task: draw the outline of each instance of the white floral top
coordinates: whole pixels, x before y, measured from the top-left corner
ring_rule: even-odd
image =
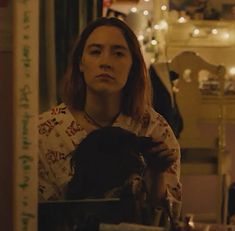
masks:
[[[83,127],[81,122],[76,120],[66,105],[62,103],[49,111],[45,112],[39,116],[39,124],[38,128],[39,134],[39,200],[57,199],[58,200],[63,199],[63,189],[72,176],[70,164],[71,153],[82,140],[87,136],[88,132]],[[166,178],[168,195],[170,199],[178,203],[181,203],[181,185],[179,180],[180,174],[180,152],[179,145],[171,129],[163,117],[152,109],[145,118],[138,122],[130,117],[120,114],[114,122],[112,126],[117,126],[135,133],[136,135],[145,136],[149,136],[158,141],[163,141],[168,144],[169,149],[176,149],[179,156],[178,160],[172,167],[168,169],[165,175]]]

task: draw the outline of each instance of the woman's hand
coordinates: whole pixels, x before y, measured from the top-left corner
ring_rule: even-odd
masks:
[[[155,144],[151,149],[148,150],[143,154],[145,159],[147,163],[147,166],[159,172],[164,172],[176,161],[178,157],[177,150],[175,149],[169,149],[167,145],[163,142],[156,142],[156,146]]]

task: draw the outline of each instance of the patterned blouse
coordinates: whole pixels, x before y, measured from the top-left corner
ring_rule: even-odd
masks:
[[[83,128],[82,121],[75,120],[72,114],[64,103],[63,103],[46,112],[45,112],[39,116],[39,124],[38,128],[39,134],[39,200],[58,200],[63,199],[63,190],[65,186],[70,179],[72,175],[70,164],[71,153],[82,140],[88,135],[88,131]],[[158,141],[163,141],[168,145],[169,149],[174,149],[178,154],[178,161],[170,167],[165,173],[165,178],[167,186],[167,195],[171,201],[181,204],[181,184],[179,180],[180,174],[180,150],[179,145],[171,129],[165,119],[159,114],[152,109],[142,120],[137,122],[130,117],[120,114],[111,126],[117,126],[130,131],[140,136],[148,136]]]

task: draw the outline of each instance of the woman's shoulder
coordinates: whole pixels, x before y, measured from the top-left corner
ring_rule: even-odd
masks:
[[[120,124],[129,130],[133,131],[137,134],[145,134],[147,131],[155,129],[160,130],[161,130],[161,128],[167,127],[169,126],[166,120],[157,112],[152,108],[148,108],[142,116],[137,118],[134,118],[130,116],[126,116],[122,115],[119,119],[119,124]]]
[[[56,117],[66,115],[68,112],[67,106],[63,103],[60,104],[55,106],[46,111],[41,113],[40,115],[39,113],[39,122],[42,121],[49,120]]]
[[[139,122],[141,122],[143,126],[152,126],[161,124],[163,126],[168,126],[168,124],[165,118],[151,107],[145,112],[145,113],[141,119],[141,121]]]

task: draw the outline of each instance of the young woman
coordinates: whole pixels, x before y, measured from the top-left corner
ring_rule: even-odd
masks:
[[[148,151],[157,155],[157,164],[146,172],[146,178],[154,207],[159,206],[166,198],[179,205],[181,201],[181,185],[179,180],[180,172],[180,149],[177,141],[171,129],[163,117],[153,110],[151,106],[151,91],[145,65],[136,36],[124,22],[115,18],[99,18],[86,27],[75,44],[62,86],[62,95],[63,103],[40,115],[39,120],[39,196],[40,200],[64,199],[64,187],[71,178],[72,174],[70,166],[71,153],[90,132],[96,129],[107,126],[115,126],[123,128],[135,133],[136,135],[152,137],[159,144]]]

